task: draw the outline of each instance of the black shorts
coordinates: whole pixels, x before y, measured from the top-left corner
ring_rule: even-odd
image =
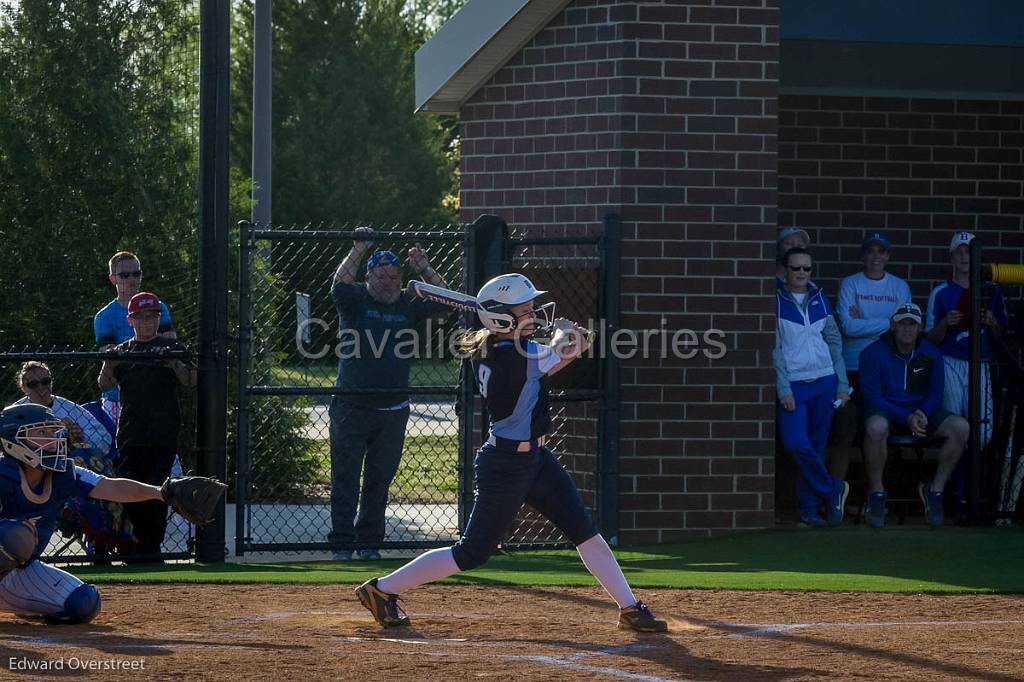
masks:
[[[889,424],[889,429],[890,435],[908,435],[911,433],[909,428],[906,423],[900,423],[896,422],[890,417],[879,410],[869,408],[865,410],[864,423],[874,416],[880,416],[886,418]],[[938,430],[947,418],[954,415],[942,408],[938,408],[928,415],[928,423],[926,429],[926,438],[930,439],[935,437]]]

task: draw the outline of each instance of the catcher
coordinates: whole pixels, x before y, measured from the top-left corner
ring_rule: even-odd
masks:
[[[386,627],[410,624],[398,605],[398,595],[408,589],[483,565],[497,548],[525,502],[551,520],[574,544],[585,566],[619,606],[618,628],[642,632],[666,632],[668,622],[656,618],[647,606],[634,596],[608,544],[598,531],[572,479],[544,441],[551,425],[547,378],[570,364],[589,348],[591,340],[587,331],[566,320],[556,320],[550,345],[542,345],[531,338],[541,331],[534,300],[542,295],[523,274],[505,274],[486,282],[478,294],[480,320],[485,328],[465,339],[462,349],[471,354],[474,372],[491,421],[489,439],[477,452],[474,464],[475,479],[474,504],[464,535],[455,546],[428,551],[387,576],[371,579],[356,590],[357,597],[379,624]],[[548,319],[552,303],[538,310]]]
[[[63,508],[73,496],[83,492],[93,499],[130,503],[149,501],[163,501],[189,521],[200,525],[211,521],[225,485],[215,480],[199,477],[168,479],[159,487],[124,478],[109,478],[69,463],[67,452],[67,430],[50,409],[36,404],[11,405],[0,412],[0,546],[0,611],[41,615],[50,623],[83,623],[91,621],[100,610],[100,597],[96,588],[57,568],[42,563],[38,558],[47,545]]]

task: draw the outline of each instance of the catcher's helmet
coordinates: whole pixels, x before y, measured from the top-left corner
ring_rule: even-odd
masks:
[[[48,407],[29,403],[9,406],[0,412],[0,448],[5,456],[10,456],[35,469],[62,472],[67,468],[67,428]],[[30,429],[53,429],[48,435],[33,435],[30,441],[27,435]]]
[[[478,315],[485,328],[494,332],[511,332],[517,327],[517,320],[509,312],[511,308],[534,300],[548,292],[537,290],[528,278],[520,274],[504,274],[490,280],[480,290],[477,295],[477,300],[480,307]],[[552,324],[555,303],[551,302],[534,311],[543,315],[543,321],[536,324],[534,333],[539,335]]]

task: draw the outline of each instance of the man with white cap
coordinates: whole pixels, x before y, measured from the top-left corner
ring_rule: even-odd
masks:
[[[898,306],[891,317],[890,329],[860,354],[859,375],[865,410],[865,433],[863,445],[870,491],[866,516],[870,527],[879,528],[884,526],[886,496],[883,484],[883,474],[887,453],[887,439],[891,432],[913,435],[920,438],[942,437],[944,441],[940,449],[937,468],[932,480],[920,484],[919,493],[924,504],[927,521],[933,528],[943,525],[943,489],[962,454],[969,430],[968,421],[941,408],[944,379],[943,357],[939,350],[922,336],[922,312],[916,304],[906,303]]]
[[[863,419],[860,413],[862,402],[859,398],[859,354],[890,328],[890,319],[897,306],[911,302],[911,291],[906,281],[886,271],[891,252],[891,241],[886,233],[875,231],[867,233],[861,244],[860,252],[863,264],[862,270],[843,279],[840,284],[837,312],[842,333],[843,357],[853,399],[836,413],[833,423],[829,453],[829,467],[833,476],[839,479],[846,479],[848,464],[859,427]]]
[[[932,290],[929,297],[925,327],[928,340],[937,346],[944,356],[945,376],[943,408],[954,414],[968,416],[969,357],[970,349],[969,291],[970,283],[970,243],[975,237],[971,232],[956,232],[951,240],[950,255],[952,266],[952,278]],[[981,355],[981,448],[987,444],[991,435],[992,397],[989,361],[992,356],[991,337],[998,337],[1007,324],[1007,314],[1004,300],[999,286],[989,283],[983,286],[982,297],[986,300],[982,320]]]

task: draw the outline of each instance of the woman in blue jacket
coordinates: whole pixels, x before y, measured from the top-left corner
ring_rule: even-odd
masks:
[[[810,526],[834,526],[841,524],[849,485],[832,477],[825,464],[825,449],[834,409],[845,404],[850,397],[842,351],[841,334],[833,317],[832,309],[824,293],[811,282],[812,256],[805,248],[794,248],[786,254],[785,285],[777,288],[777,318],[776,341],[773,360],[777,376],[777,394],[781,407],[778,418],[784,448],[794,459],[798,468],[797,495],[801,523]],[[822,503],[825,507],[825,517],[818,512]]]

